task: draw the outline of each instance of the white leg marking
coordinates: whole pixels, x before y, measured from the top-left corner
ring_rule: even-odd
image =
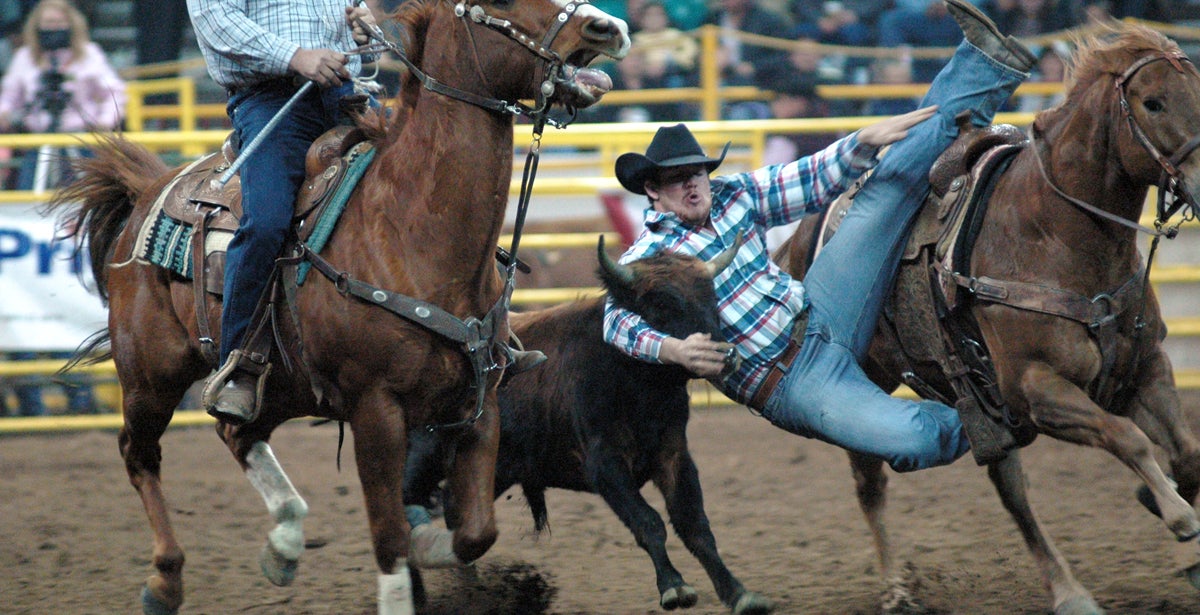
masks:
[[[411,581],[406,559],[398,558],[394,567],[395,574],[379,574],[378,579],[378,615],[415,615],[412,597]]]
[[[250,482],[263,498],[272,517],[278,525],[270,531],[268,538],[271,545],[278,555],[293,561],[298,560],[303,550],[303,520],[307,514],[307,505],[292,484],[275,457],[269,445],[265,442],[256,442],[246,456],[247,469],[246,474]]]

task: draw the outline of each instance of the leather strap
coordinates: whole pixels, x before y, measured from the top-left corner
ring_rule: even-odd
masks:
[[[755,410],[761,412],[784,376],[799,353],[801,345],[794,337],[788,340],[788,345],[778,358],[770,366],[768,372],[762,383],[754,394],[748,405]]]

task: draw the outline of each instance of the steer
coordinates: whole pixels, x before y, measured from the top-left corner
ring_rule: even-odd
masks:
[[[674,530],[707,571],[722,602],[738,615],[769,613],[773,607],[764,597],[746,590],[722,562],[704,508],[698,472],[687,447],[686,430],[689,414],[688,381],[695,376],[680,366],[653,364],[632,359],[601,339],[605,297],[585,299],[537,311],[511,314],[510,325],[526,347],[543,351],[548,360],[532,370],[515,375],[500,389],[501,437],[495,480],[496,496],[520,483],[539,532],[547,526],[545,490],[552,487],[600,494],[654,562],[661,607],[667,610],[694,606],[698,594],[670,563],[665,546],[667,532],[662,519],[640,494],[640,487],[652,480],[663,495]],[[602,237],[598,247],[600,279],[614,302],[637,313],[658,330],[681,339],[698,332],[722,339],[712,278],[731,262],[741,242],[706,263],[693,257],[663,253],[621,266],[606,256]],[[426,434],[413,442],[404,501],[426,503],[444,474],[442,466],[449,452]],[[453,502],[446,502],[447,525],[455,525]]]

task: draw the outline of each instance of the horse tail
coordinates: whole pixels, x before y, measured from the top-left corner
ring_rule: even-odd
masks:
[[[544,487],[532,487],[522,483],[522,487],[523,493],[528,504],[535,523],[535,532],[539,533],[545,530],[548,526],[548,512],[546,504]]]
[[[107,304],[107,267],[117,241],[141,196],[161,177],[170,170],[168,166],[147,149],[119,136],[102,136],[94,151],[94,157],[73,159],[71,163],[75,178],[69,185],[57,191],[45,208],[45,213],[58,215],[58,230],[60,238],[74,238],[76,255],[86,247],[100,298]]]

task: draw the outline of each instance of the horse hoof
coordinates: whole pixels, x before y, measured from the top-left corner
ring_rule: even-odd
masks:
[[[264,576],[273,584],[281,587],[290,585],[294,580],[298,563],[298,559],[289,559],[280,553],[268,542],[260,552],[259,563]]]
[[[731,612],[734,615],[765,615],[771,613],[774,609],[774,604],[762,596],[753,592],[744,592],[737,600]]]
[[[167,604],[160,600],[152,593],[148,587],[142,587],[141,599],[144,615],[176,615],[178,612],[178,608],[170,608]]]
[[[695,605],[698,600],[698,595],[695,589],[689,585],[685,584],[679,586],[670,588],[663,593],[660,600],[661,607],[665,610],[673,610],[677,608],[688,608]]]
[[[1056,606],[1054,610],[1054,615],[1104,615],[1104,610],[1099,607],[1090,596],[1077,596],[1066,601]]]

